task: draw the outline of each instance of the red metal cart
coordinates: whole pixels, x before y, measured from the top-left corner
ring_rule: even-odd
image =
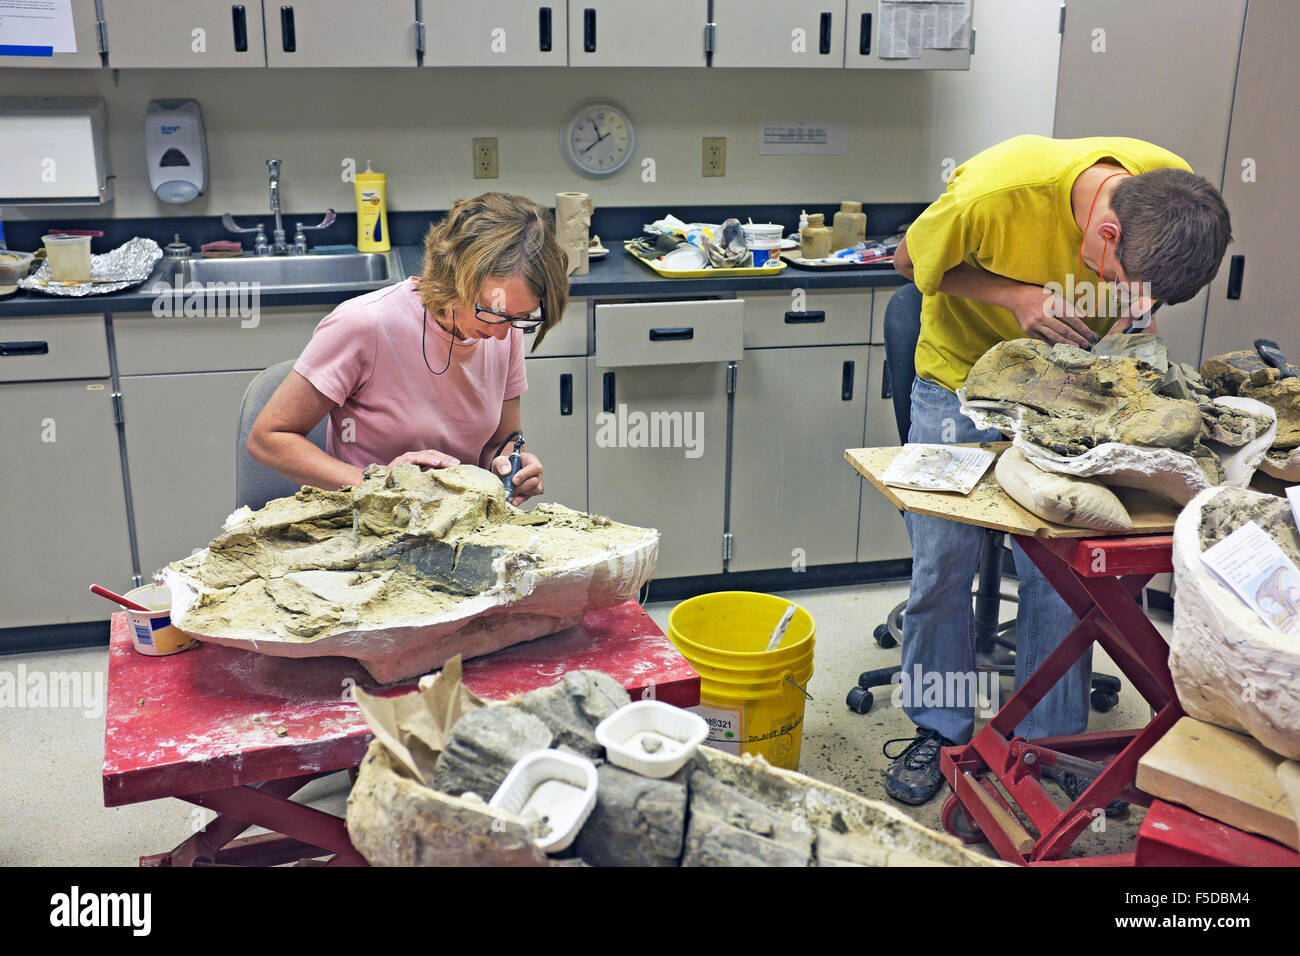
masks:
[[[380,688],[356,662],[345,658],[287,659],[213,645],[163,658],[148,658],[133,651],[124,615],[114,615],[111,633],[103,783],[106,807],[172,796],[218,812],[216,819],[170,852],[141,857],[141,866],[268,865],[328,856],[333,865],[365,864],[348,839],[344,820],[290,799],[317,776],[358,766],[372,737],[349,693],[353,684],[372,692],[404,693],[412,686]],[[463,682],[481,698],[497,700],[553,683],[569,670],[599,669],[619,680],[635,698],[652,696],[685,708],[699,704],[699,677],[636,601],[589,613],[580,626],[464,663]],[[273,832],[237,840],[253,824]]]

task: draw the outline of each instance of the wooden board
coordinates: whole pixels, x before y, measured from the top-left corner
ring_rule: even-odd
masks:
[[[1252,738],[1185,716],[1140,759],[1136,780],[1137,787],[1146,793],[1178,804],[1239,829],[1260,834],[1295,849],[1300,849],[1296,818],[1277,775],[1277,768],[1284,760]]]
[[[1171,533],[1179,511],[1178,506],[1158,496],[1134,489],[1114,488],[1133,520],[1133,530],[1111,532],[1064,526],[1047,521],[1027,511],[1007,495],[996,480],[992,463],[977,486],[966,496],[951,492],[917,491],[886,486],[882,479],[885,470],[901,450],[901,446],[845,450],[846,460],[893,503],[902,510],[1003,531],[1009,533],[1045,538],[1090,538]],[[1000,455],[1009,446],[1009,442],[973,443],[968,446],[986,448]]]

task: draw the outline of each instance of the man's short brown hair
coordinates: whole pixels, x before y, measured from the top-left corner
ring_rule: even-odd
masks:
[[[1161,169],[1123,179],[1112,193],[1111,206],[1120,224],[1120,240],[1116,245],[1116,254],[1128,280],[1149,283],[1153,297],[1170,304],[1187,301],[1214,278],[1232,237],[1229,212],[1218,190],[1207,180],[1186,170]]]

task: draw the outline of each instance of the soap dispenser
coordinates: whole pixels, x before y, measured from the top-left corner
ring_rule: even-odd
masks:
[[[205,133],[199,104],[194,100],[154,100],[149,103],[145,119],[145,147],[151,190],[166,203],[179,204],[191,201],[204,193],[208,183],[208,170]]]

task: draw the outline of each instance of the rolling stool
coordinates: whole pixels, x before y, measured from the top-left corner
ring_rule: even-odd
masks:
[[[1003,601],[1016,602],[1016,595],[1001,593],[1001,581],[1004,560],[1009,556],[1003,546],[1004,534],[987,528],[983,538],[978,566],[978,583],[975,593],[975,639],[978,669],[1014,676],[1015,620],[999,623],[999,609]],[[922,294],[913,282],[895,290],[886,308],[884,321],[885,357],[884,379],[892,397],[900,442],[906,445],[910,429],[910,393],[915,374],[915,353],[920,331]],[[861,673],[856,686],[849,690],[846,701],[848,707],[860,714],[868,713],[874,702],[873,688],[890,686],[901,667],[893,666]],[[1120,687],[1119,678],[1095,673],[1091,678],[1091,706],[1099,712],[1107,712],[1117,704]],[[906,605],[903,600],[890,613],[886,621],[875,628],[873,636],[879,647],[887,649],[898,645],[902,638],[902,622]]]

